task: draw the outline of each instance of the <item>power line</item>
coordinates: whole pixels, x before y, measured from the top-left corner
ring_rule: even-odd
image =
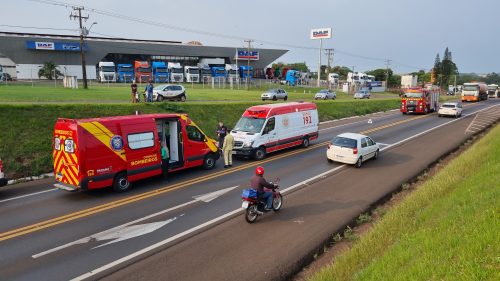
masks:
[[[40,27],[28,26],[12,25],[0,24],[0,26],[4,27],[15,28],[32,29],[49,30],[67,31],[76,31],[76,29],[55,28],[47,27]]]

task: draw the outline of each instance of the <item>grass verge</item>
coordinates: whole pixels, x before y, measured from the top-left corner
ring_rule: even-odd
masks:
[[[188,113],[195,122],[209,135],[213,137],[215,133],[215,128],[219,120],[223,121],[229,126],[233,126],[241,116],[245,109],[261,102],[205,103],[178,103],[130,104],[122,105],[114,104],[106,105],[100,104],[56,105],[0,105],[0,158],[4,159],[7,177],[14,178],[36,175],[51,171],[52,164],[51,149],[53,127],[58,117],[72,118],[82,118],[125,115],[133,114],[137,110],[143,113],[164,113],[169,112],[176,113],[183,112]],[[399,102],[395,100],[354,100],[356,101],[317,102],[320,117],[322,121],[392,109],[398,107]]]
[[[401,203],[386,213],[370,232],[360,238],[349,251],[335,258],[332,265],[324,269],[310,279],[315,281],[328,280],[500,280],[500,245],[498,241],[500,230],[500,208],[498,203],[500,198],[500,126],[496,126],[491,132],[455,159],[434,177],[425,183]]]

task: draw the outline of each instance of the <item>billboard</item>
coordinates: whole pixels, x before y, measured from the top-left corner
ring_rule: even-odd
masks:
[[[237,60],[259,60],[259,52],[257,51],[249,51],[251,52],[244,50],[237,50],[236,57]]]
[[[310,39],[327,39],[331,38],[332,32],[332,28],[321,28],[317,29],[312,29],[310,35]]]
[[[79,52],[80,50],[80,46],[78,42],[44,42],[30,41],[26,41],[26,49],[37,50],[59,51]],[[84,44],[84,51],[86,51],[86,44]]]

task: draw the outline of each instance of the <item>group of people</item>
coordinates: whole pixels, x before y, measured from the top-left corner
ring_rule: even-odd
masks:
[[[151,80],[150,80],[148,84],[146,86],[143,93],[144,101],[145,102],[153,102],[153,90],[154,86]],[[138,85],[137,85],[135,80],[133,80],[131,86],[131,95],[132,103],[136,103],[140,102],[140,96],[138,92]]]

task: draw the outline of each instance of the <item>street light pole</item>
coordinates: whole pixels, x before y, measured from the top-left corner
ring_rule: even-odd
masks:
[[[246,43],[248,43],[247,52],[247,75],[246,79],[247,85],[247,92],[250,88],[249,86],[250,78],[250,67],[249,69],[250,63],[250,50],[251,42],[253,42],[253,40],[252,40],[248,39],[250,40],[245,40]]]
[[[84,36],[85,30],[82,23],[82,19],[88,20],[86,19],[90,18],[88,16],[84,17],[82,17],[81,12],[84,8],[85,7],[73,7],[73,10],[78,11],[78,14],[73,15],[72,13],[70,16],[71,19],[76,19],[77,17],[79,21],[80,33],[80,44],[81,61],[82,65],[83,85],[84,89],[88,89],[87,82],[87,76],[86,69],[85,54],[83,49],[84,45]]]

